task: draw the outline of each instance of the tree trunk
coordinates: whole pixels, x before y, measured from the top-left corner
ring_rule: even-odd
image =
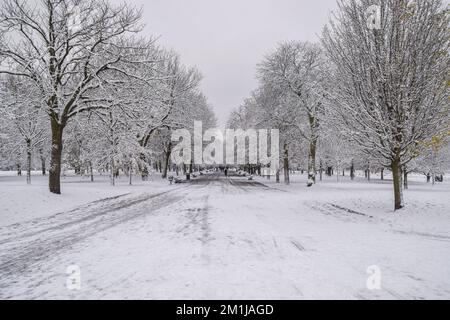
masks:
[[[289,152],[287,144],[285,142],[284,147],[284,164],[283,162],[284,168],[284,181],[286,185],[288,185],[290,184],[289,167]]]
[[[320,171],[319,169],[320,175],[320,181],[324,180],[323,179],[323,168],[322,159],[320,162]]]
[[[384,169],[385,168],[381,169],[381,180],[384,180]]]
[[[407,190],[409,188],[408,183],[408,173],[405,168],[403,174],[403,179],[404,189]]]
[[[110,172],[111,184],[113,186],[115,186],[116,171],[114,163],[114,160],[111,156],[110,163],[111,168]]]
[[[93,168],[92,161],[89,161],[90,174],[90,178],[91,182],[94,182]]]
[[[49,173],[49,188],[51,193],[57,194],[61,194],[60,182],[61,168],[63,141],[62,142],[64,125],[60,124],[55,118],[51,118],[52,141],[51,156],[51,161]]]
[[[276,174],[276,183],[280,183],[280,171],[281,170],[277,169]]]
[[[149,176],[148,166],[147,165],[148,163],[145,154],[141,153],[140,156],[140,160],[138,164],[140,173],[141,175],[142,181],[147,181]]]
[[[352,182],[355,178],[355,172],[354,163],[352,160],[350,171],[350,175]]]
[[[189,180],[187,181],[191,180],[191,171],[187,169],[190,168],[190,165],[188,166],[184,164],[183,166],[184,172],[186,176],[186,180]]]
[[[316,153],[317,139],[312,139],[310,142],[308,168],[308,180],[310,180],[314,182],[312,183],[316,183]]]
[[[39,149],[41,164],[42,175],[45,176],[46,176],[46,158],[44,157],[42,149],[40,151]]]
[[[166,179],[167,178],[170,160],[172,149],[172,143],[170,142],[165,153],[164,166],[163,172],[162,175],[162,179]]]
[[[400,160],[396,159],[391,162],[391,167],[393,176],[394,198],[394,210],[399,210],[403,208],[404,206],[403,201],[402,188],[401,177],[401,173]]]
[[[333,168],[328,166],[327,169],[327,174],[330,178],[332,176],[333,172]]]
[[[131,161],[130,160],[129,169],[129,184],[131,187],[132,183],[132,180],[133,170]]]
[[[27,145],[27,184],[31,184],[31,175],[32,157],[31,144],[31,140],[27,139],[26,143]]]

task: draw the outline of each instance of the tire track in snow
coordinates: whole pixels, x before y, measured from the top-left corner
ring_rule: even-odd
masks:
[[[107,198],[89,203],[72,210],[56,214],[49,217],[43,217],[17,224],[0,228],[0,245],[13,241],[22,240],[27,237],[31,237],[57,229],[68,227],[84,221],[89,220],[116,210],[124,209],[156,197],[183,189],[188,187],[184,186],[178,188],[154,194],[143,193],[136,196],[118,201],[114,201],[123,198],[131,194],[126,194]],[[29,228],[33,228],[33,232],[27,232]],[[8,238],[13,233],[13,237]]]
[[[70,223],[66,223],[48,228],[24,237],[8,246],[4,244],[0,250],[4,253],[0,255],[0,288],[6,287],[15,275],[20,275],[42,261],[53,256],[62,250],[69,249],[75,244],[102,231],[112,228],[127,221],[138,218],[180,201],[186,196],[184,195],[172,195],[173,192],[180,188],[157,194],[135,197],[118,205],[112,205],[109,210],[105,209]],[[139,205],[144,205],[148,202],[148,207],[139,208]]]
[[[49,216],[39,217],[35,219],[0,227],[0,245],[17,239],[32,235],[44,229],[49,225],[53,225],[60,221],[65,221],[73,219],[87,211],[95,210],[97,206],[101,207],[107,205],[113,201],[130,195],[130,193],[105,198],[81,205],[77,208],[62,212],[57,213]],[[30,229],[36,230],[29,233],[25,232]],[[14,238],[9,236],[14,235]],[[19,236],[15,236],[19,233]]]

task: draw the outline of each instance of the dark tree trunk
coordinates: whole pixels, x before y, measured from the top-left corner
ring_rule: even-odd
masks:
[[[320,162],[320,172],[319,170],[320,174],[320,181],[324,180],[323,179],[323,164],[321,159]]]
[[[130,187],[132,185],[133,171],[132,161],[130,161],[129,166],[129,183]]]
[[[184,173],[186,176],[186,180],[189,180],[187,181],[191,180],[191,175],[189,170],[188,172],[188,166],[185,164],[183,164],[183,169]]]
[[[26,142],[27,146],[27,184],[31,184],[31,175],[32,157],[31,144],[31,140],[28,139]]]
[[[115,186],[116,171],[115,167],[114,160],[112,157],[110,160],[111,171],[110,169],[110,175],[111,185],[114,186]]]
[[[381,180],[384,180],[384,169],[385,168],[381,169]]]
[[[149,173],[147,165],[147,160],[145,154],[141,153],[139,157],[140,158],[140,162],[138,164],[139,171],[141,175],[142,181],[147,181],[149,176]]]
[[[163,174],[162,173],[162,178],[165,179],[167,178],[169,166],[170,164],[170,160],[172,149],[172,143],[170,142],[165,153],[165,157],[164,162],[165,160]]]
[[[43,154],[43,151],[41,150],[39,151],[40,155],[41,165],[42,175],[45,176],[46,176],[46,159]]]
[[[394,198],[394,208],[395,210],[399,210],[403,208],[402,184],[401,181],[401,173],[400,160],[397,159],[392,161],[391,166],[393,176]]]
[[[19,163],[18,162],[16,166],[17,168],[17,174],[18,176],[22,176],[21,164]]]
[[[352,161],[350,170],[350,174],[351,180],[354,180],[355,178],[355,173],[354,162]]]
[[[310,141],[309,152],[308,171],[308,180],[310,180],[316,183],[316,153],[317,139],[313,139]]]
[[[408,171],[407,173],[406,168],[403,173],[403,178],[404,188],[406,191],[409,187],[408,184]]]
[[[61,194],[60,182],[61,168],[63,141],[62,142],[64,125],[60,124],[55,118],[51,118],[52,143],[51,154],[51,160],[49,174],[49,188],[51,193],[57,194]]]
[[[333,168],[331,167],[327,167],[327,174],[330,178],[333,174]]]
[[[147,181],[149,176],[148,168],[145,165],[142,169],[141,173],[141,177],[143,181]]]
[[[89,165],[90,177],[91,182],[94,182],[94,178],[93,169],[92,161],[89,161]]]
[[[289,152],[287,144],[285,142],[284,147],[284,164],[283,162],[284,168],[284,180],[285,184],[289,185],[290,184],[289,167]],[[269,177],[270,179],[270,174]]]

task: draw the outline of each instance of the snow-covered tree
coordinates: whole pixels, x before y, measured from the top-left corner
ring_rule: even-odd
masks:
[[[126,40],[125,36],[141,31],[140,18],[140,11],[125,4],[117,7],[100,0],[56,0],[40,1],[35,4],[18,0],[4,0],[0,6],[0,72],[32,80],[40,91],[43,98],[42,104],[50,119],[52,136],[51,161],[49,180],[50,191],[57,194],[61,193],[60,186],[61,158],[63,145],[63,132],[68,122],[79,113],[94,108],[95,104],[88,103],[91,93],[102,86],[107,79],[111,80],[111,73],[125,77],[137,77],[130,70],[142,70],[143,64],[150,63],[144,59],[137,58],[136,52],[141,56],[152,44],[142,39],[137,44]],[[125,71],[124,65],[129,66]]]
[[[418,157],[414,159],[406,165],[404,170],[405,174],[413,172],[424,174],[427,178],[427,182],[432,181],[433,185],[436,181],[436,178],[444,175],[450,168],[449,158],[450,154],[450,130],[434,136],[430,139],[421,143],[417,153]],[[407,176],[403,178],[406,181]]]
[[[449,23],[448,13],[440,0],[380,0],[375,2],[380,12],[380,24],[378,29],[368,22],[367,9],[375,3],[371,0],[340,0],[338,11],[323,33],[323,44],[329,58],[333,64],[334,88],[330,101],[332,116],[340,121],[340,131],[380,164],[392,169],[396,211],[403,207],[401,176],[401,169],[417,156],[417,146],[439,132],[448,129],[448,75],[450,70],[448,29]]]
[[[26,79],[19,79],[9,76],[2,82],[0,97],[0,111],[3,116],[0,120],[1,130],[6,141],[4,145],[8,151],[9,157],[15,160],[18,166],[21,166],[22,156],[26,154],[27,183],[31,184],[31,175],[33,154],[39,152],[42,159],[44,150],[48,134],[47,126],[45,126],[45,115],[40,105],[42,101],[39,95],[39,91],[35,88],[34,83]]]
[[[291,41],[279,45],[275,52],[270,55],[259,65],[258,69],[259,77],[263,83],[274,88],[279,91],[285,96],[282,107],[285,108],[285,113],[289,116],[282,122],[286,125],[297,130],[299,135],[309,143],[308,168],[309,181],[316,182],[316,159],[317,145],[319,137],[320,120],[325,94],[324,89],[325,83],[324,83],[327,65],[320,45],[306,42]]]

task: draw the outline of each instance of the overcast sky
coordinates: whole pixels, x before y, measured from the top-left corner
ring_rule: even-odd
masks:
[[[317,41],[323,26],[328,20],[329,13],[336,8],[336,0],[140,0],[130,0],[129,2],[143,7],[147,34],[161,36],[160,43],[179,52],[184,63],[198,68],[203,75],[202,90],[214,108],[220,125],[225,125],[230,111],[238,106],[258,86],[255,77],[256,64],[282,40],[304,40]]]

